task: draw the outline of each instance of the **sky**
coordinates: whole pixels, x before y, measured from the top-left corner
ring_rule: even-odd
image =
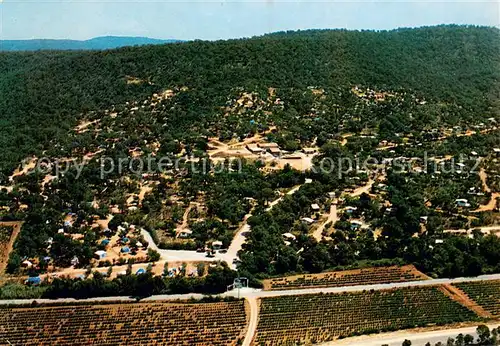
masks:
[[[494,26],[500,26],[500,0],[476,1],[445,0],[440,1],[424,0],[416,1],[394,0],[390,1],[366,0],[359,1],[313,0],[292,1],[278,0],[257,0],[253,1],[233,0],[213,1],[197,0],[183,1],[161,0],[138,1],[126,0],[77,0],[48,1],[40,0],[0,0],[0,39],[26,39],[41,38],[81,40],[99,36],[113,35],[120,36],[144,36],[153,38],[190,40],[195,39],[214,40],[255,36],[277,31],[320,28],[373,29],[377,30],[453,23]]]

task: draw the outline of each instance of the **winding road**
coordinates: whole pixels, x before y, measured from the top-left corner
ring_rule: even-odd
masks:
[[[236,261],[238,258],[238,254],[246,240],[247,233],[251,231],[251,229],[247,221],[253,215],[249,213],[244,217],[243,221],[235,235],[226,253],[215,252],[215,257],[209,258],[204,252],[200,252],[184,250],[170,250],[160,249],[154,241],[150,233],[145,230],[141,230],[141,234],[148,243],[150,248],[158,252],[161,257],[161,261],[166,263],[173,262],[206,262],[223,261],[227,263],[232,269],[236,269]],[[270,203],[266,211],[270,210],[281,201],[285,197],[281,196]],[[297,185],[288,191],[285,195],[291,195],[298,191],[302,185]]]

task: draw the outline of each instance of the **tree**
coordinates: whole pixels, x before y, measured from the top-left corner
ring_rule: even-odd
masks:
[[[148,249],[147,254],[147,260],[150,262],[154,262],[158,261],[161,257],[160,253],[157,251],[152,249]]]
[[[471,345],[474,341],[474,337],[469,334],[466,334],[464,337],[464,344],[467,345]]]
[[[479,325],[476,330],[476,331],[478,335],[478,341],[480,345],[487,345],[491,343],[490,337],[491,335],[489,328],[485,325]]]
[[[17,252],[13,251],[10,256],[8,261],[7,268],[7,272],[12,274],[18,272],[22,262],[21,258],[18,254]]]

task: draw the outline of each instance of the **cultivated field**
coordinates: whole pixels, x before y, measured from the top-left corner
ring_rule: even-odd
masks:
[[[485,310],[490,313],[494,316],[500,316],[500,280],[493,281],[486,281],[468,282],[456,284],[454,285],[467,294],[467,296],[481,306]]]
[[[318,287],[335,287],[359,285],[392,283],[396,282],[415,281],[428,279],[429,278],[420,272],[411,264],[406,266],[376,267],[370,268],[322,273],[318,274],[312,274],[284,277],[264,280],[264,290],[271,290],[296,289]]]
[[[164,303],[158,302],[144,303],[86,305],[79,304],[59,306],[0,308],[0,343],[7,339],[13,345],[39,344],[54,345],[84,345],[95,344],[149,345],[153,343],[171,345],[236,345],[244,336],[246,323],[245,302],[241,301],[209,303]]]
[[[290,345],[326,342],[337,338],[383,331],[389,331],[431,325],[476,320],[478,315],[446,296],[438,287],[430,287],[407,288],[403,289],[352,293],[285,296],[262,299],[261,304],[260,317],[254,342],[258,345]]]

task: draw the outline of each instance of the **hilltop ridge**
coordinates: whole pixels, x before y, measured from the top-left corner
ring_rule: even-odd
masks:
[[[54,39],[38,39],[16,40],[0,40],[0,51],[27,51],[50,50],[99,50],[112,49],[129,46],[155,45],[162,44],[181,42],[180,40],[168,39],[156,39],[145,37],[110,36],[109,36],[102,36],[84,40]]]

